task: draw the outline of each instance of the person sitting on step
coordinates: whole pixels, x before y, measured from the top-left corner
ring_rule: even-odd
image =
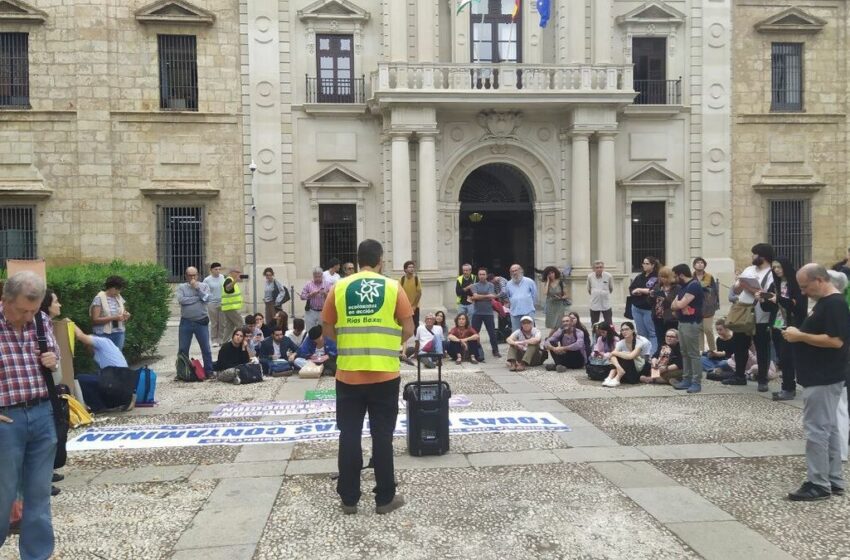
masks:
[[[511,334],[506,341],[509,346],[507,358],[507,366],[510,371],[524,371],[527,367],[540,365],[542,362],[541,344],[542,336],[539,330],[534,325],[533,319],[530,316],[526,315],[521,317],[519,321],[520,327]]]
[[[565,372],[569,369],[579,369],[584,367],[586,362],[589,344],[589,335],[577,314],[571,312],[563,316],[560,320],[560,328],[556,329],[552,336],[544,342],[544,347],[551,355],[554,363],[545,366],[548,371]]]
[[[650,376],[642,375],[639,380],[643,383],[654,383],[665,384],[682,378],[683,366],[681,350],[679,344],[679,335],[677,329],[668,329],[665,333],[665,343],[658,349],[658,355],[652,358],[650,362]]]
[[[450,358],[454,359],[459,366],[466,355],[472,364],[478,363],[480,356],[483,362],[483,351],[481,347],[478,333],[474,328],[470,326],[468,317],[465,313],[461,313],[455,319],[455,327],[448,333],[448,354]]]

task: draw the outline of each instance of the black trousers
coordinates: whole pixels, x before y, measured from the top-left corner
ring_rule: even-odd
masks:
[[[563,353],[558,353],[550,352],[553,360],[556,365],[561,365],[566,367],[569,369],[580,369],[585,367],[585,361],[584,357],[580,351],[568,351]]]
[[[487,331],[491,346],[492,352],[494,356],[499,354],[498,344],[498,340],[495,327],[495,320],[493,312],[488,314],[473,314],[471,320],[471,325],[479,334],[481,331],[482,322]]]
[[[785,391],[796,391],[796,373],[791,344],[786,341],[782,336],[782,331],[779,329],[772,329],[771,334],[772,340],[779,359],[779,366],[782,372],[782,383],[781,388]]]
[[[746,379],[746,367],[749,356],[749,351],[752,341],[752,337],[747,334],[735,332],[732,338],[734,358],[735,358],[735,377],[742,379]]]
[[[756,350],[758,368],[757,379],[758,383],[768,383],[768,373],[771,360],[771,326],[767,323],[757,323],[755,335],[753,340]]]
[[[392,501],[395,495],[396,483],[394,473],[393,442],[393,433],[397,421],[400,377],[386,382],[360,385],[352,385],[336,381],[336,419],[340,433],[338,459],[339,478],[337,484],[337,492],[341,498],[342,503],[349,506],[357,504],[361,496],[360,483],[362,460],[361,433],[365,416],[368,410],[370,422],[369,426],[372,442],[372,460],[374,467],[376,485],[374,489],[376,506],[385,505]]]
[[[591,324],[596,324],[598,321],[601,314],[607,324],[612,324],[612,309],[606,309],[608,310],[598,311],[590,310],[591,320]]]

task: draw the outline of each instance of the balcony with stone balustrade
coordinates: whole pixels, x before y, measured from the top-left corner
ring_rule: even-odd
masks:
[[[401,103],[426,103],[460,105],[464,106],[514,104],[567,105],[577,103],[599,103],[625,105],[632,103],[635,95],[631,65],[596,64],[592,65],[553,65],[502,63],[403,63],[381,62],[371,76],[371,92],[370,101],[379,105]]]

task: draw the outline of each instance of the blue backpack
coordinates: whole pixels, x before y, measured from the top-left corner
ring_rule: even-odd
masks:
[[[138,380],[136,390],[136,405],[139,406],[155,404],[155,394],[157,374],[146,365],[137,371],[138,375]]]

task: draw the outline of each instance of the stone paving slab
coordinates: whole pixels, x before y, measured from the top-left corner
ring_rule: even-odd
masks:
[[[738,394],[734,395],[683,395],[675,397],[650,397],[635,399],[609,399],[573,400],[565,402],[566,406],[589,420],[624,445],[651,445],[737,442],[767,440],[798,439],[803,436],[799,411],[791,407],[781,406],[752,395]]]
[[[619,445],[616,441],[611,438],[601,430],[590,424],[589,426],[575,426],[568,432],[558,432],[556,436],[570,447],[609,447]]]
[[[591,466],[603,476],[621,489],[670,487],[678,484],[675,480],[660,471],[648,462],[623,462],[621,463],[595,463]]]
[[[688,488],[677,486],[676,487],[628,488],[622,490],[646,511],[661,522],[701,522],[733,520],[730,515],[712,504]]]
[[[362,558],[399,559],[470,558],[485,560],[560,558],[698,559],[687,546],[586,465],[555,464],[471,469],[413,470],[398,472],[399,490],[409,503],[385,518],[375,516],[369,480],[364,482],[359,514],[344,517],[337,509],[338,500],[332,481],[322,476],[295,476],[279,495],[255,555],[255,560],[277,560],[283,558],[320,558],[328,560]]]
[[[190,479],[214,479],[266,477],[283,476],[287,465],[286,461],[276,461],[272,462],[252,462],[230,463],[207,465],[199,465],[191,474]]]
[[[164,560],[170,557],[170,553],[181,532],[189,525],[215,488],[215,482],[178,480],[153,483],[122,484],[62,487],[63,491],[52,500],[53,522],[56,538],[55,559],[78,560]],[[0,560],[19,560],[17,536],[11,536],[0,550]]]
[[[528,451],[489,453],[472,453],[467,456],[469,463],[474,467],[504,466],[515,465],[527,465],[557,463],[561,460],[550,451],[546,450],[530,450]]]
[[[174,548],[180,550],[208,547],[213,543],[217,546],[246,545],[258,542],[283,480],[280,476],[266,478],[234,479],[221,480],[202,509],[194,519],[191,525],[181,536]]]
[[[178,480],[184,480],[188,478],[197,467],[193,465],[178,465],[174,466],[142,466],[134,468],[128,468],[110,469],[102,472],[92,480],[91,484],[130,484],[144,482],[158,482]]]
[[[618,446],[616,447],[580,447],[568,449],[556,449],[551,452],[564,463],[581,462],[634,461],[644,461],[648,460],[648,456],[635,448]]]
[[[792,502],[786,499],[787,492],[797,488],[806,476],[805,457],[760,457],[756,458],[726,458],[699,460],[661,461],[654,463],[659,470],[692,489],[792,556],[800,559],[813,560],[837,559],[850,557],[850,497],[833,498],[816,502]],[[708,539],[704,555],[712,550],[712,542]],[[720,552],[726,550],[723,543],[715,542]],[[845,463],[845,479],[850,475],[850,471]],[[722,558],[712,553],[712,558]]]
[[[249,545],[239,545],[211,548],[188,549],[176,551],[168,560],[252,560],[255,549],[255,545],[251,544]]]
[[[790,455],[805,455],[805,440],[783,440],[781,441],[761,441],[729,443],[723,445],[740,456],[747,457],[781,456]]]
[[[289,462],[287,466],[286,473],[288,476],[307,474],[334,473],[338,471],[337,461],[336,456],[332,458],[318,459],[294,460]],[[364,465],[367,463],[364,460]]]
[[[291,458],[294,444],[288,443],[284,444],[269,444],[247,445],[243,446],[236,457],[234,462],[242,462],[287,461]]]
[[[181,447],[163,448],[73,452],[68,454],[68,466],[77,469],[100,471],[112,468],[131,467],[139,465],[191,465],[224,463],[234,461],[239,452],[239,446],[197,446],[193,447]]]
[[[794,560],[794,558],[765,539],[760,535],[740,523],[732,521],[721,521],[723,522],[671,523],[666,526],[683,540],[706,560]]]
[[[637,448],[651,459],[655,460],[676,459],[693,459],[727,457],[736,457],[740,455],[728,447],[728,445],[714,444],[709,443],[707,444],[690,444],[668,445],[638,446]]]

